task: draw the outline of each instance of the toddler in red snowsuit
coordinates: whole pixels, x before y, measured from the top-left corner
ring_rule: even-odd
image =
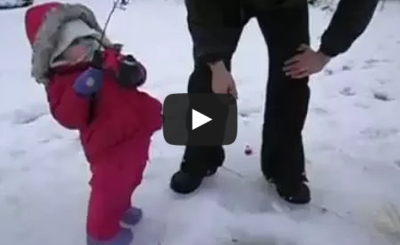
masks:
[[[92,11],[82,4],[64,4],[53,2],[34,6],[27,10],[25,18],[26,32],[33,51],[32,60],[32,75],[39,84],[45,85],[51,113],[57,122],[66,128],[79,131],[82,145],[92,173],[90,195],[87,220],[87,245],[127,245],[131,243],[133,235],[130,229],[121,228],[121,222],[133,226],[141,219],[142,213],[140,209],[131,206],[131,196],[136,187],[140,184],[147,161],[151,138],[154,132],[161,128],[162,118],[160,101],[137,89],[146,79],[145,68],[131,56],[130,68],[133,72],[128,76],[122,74],[122,61],[128,57],[117,51],[107,38],[102,38],[101,30]]]

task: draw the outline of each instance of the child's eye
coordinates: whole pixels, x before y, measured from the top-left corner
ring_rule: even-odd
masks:
[[[73,41],[70,46],[74,46],[79,44],[81,42],[81,38],[77,38],[74,40]]]

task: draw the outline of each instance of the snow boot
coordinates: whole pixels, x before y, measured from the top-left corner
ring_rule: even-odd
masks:
[[[277,182],[275,177],[271,175],[265,174],[264,175],[264,176],[267,182],[271,184],[276,184],[276,182]],[[308,180],[305,174],[303,173],[302,177],[302,181],[306,183],[307,181],[308,183]]]
[[[206,175],[193,174],[180,170],[174,174],[171,179],[170,184],[170,188],[174,191],[180,194],[189,194],[193,192],[199,188],[205,176]]]
[[[122,223],[126,225],[133,226],[134,226],[140,222],[142,220],[143,214],[142,210],[140,208],[132,207],[126,211],[123,216],[121,220]]]
[[[206,177],[210,177],[216,174],[217,170],[218,170],[219,166],[215,166],[211,167],[207,170],[206,175]]]
[[[310,202],[311,200],[310,190],[308,186],[305,182],[301,182],[300,184],[294,187],[289,187],[286,185],[275,183],[277,192],[281,198],[290,203],[295,204],[306,204]]]
[[[221,146],[220,148],[216,148],[216,149],[214,152],[210,153],[208,158],[207,161],[208,165],[206,173],[206,177],[210,177],[214,175],[215,175],[219,168],[220,167],[222,166],[224,161],[225,161],[225,152]]]
[[[170,188],[174,191],[181,194],[188,194],[193,192],[199,188],[202,183],[204,178],[214,176],[218,169],[222,165],[225,159],[225,153],[223,147],[219,146],[215,147],[200,147],[199,148],[187,147],[185,153],[184,158],[180,166],[180,170],[175,173],[172,177],[170,183]]]
[[[89,236],[87,236],[87,245],[130,245],[133,240],[133,234],[131,230],[129,229],[122,229],[115,237],[109,240],[105,241],[99,241],[94,239]]]

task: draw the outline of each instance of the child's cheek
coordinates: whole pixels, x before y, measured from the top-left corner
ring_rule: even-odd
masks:
[[[68,60],[72,60],[74,61],[80,59],[83,55],[84,57],[85,51],[85,47],[82,45],[78,45],[71,47],[67,50],[66,55],[66,56]]]

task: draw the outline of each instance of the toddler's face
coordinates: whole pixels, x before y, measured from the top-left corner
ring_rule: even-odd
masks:
[[[80,44],[76,44],[71,46],[64,52],[64,58],[69,61],[74,62],[79,62],[85,56],[87,47],[84,45]]]

